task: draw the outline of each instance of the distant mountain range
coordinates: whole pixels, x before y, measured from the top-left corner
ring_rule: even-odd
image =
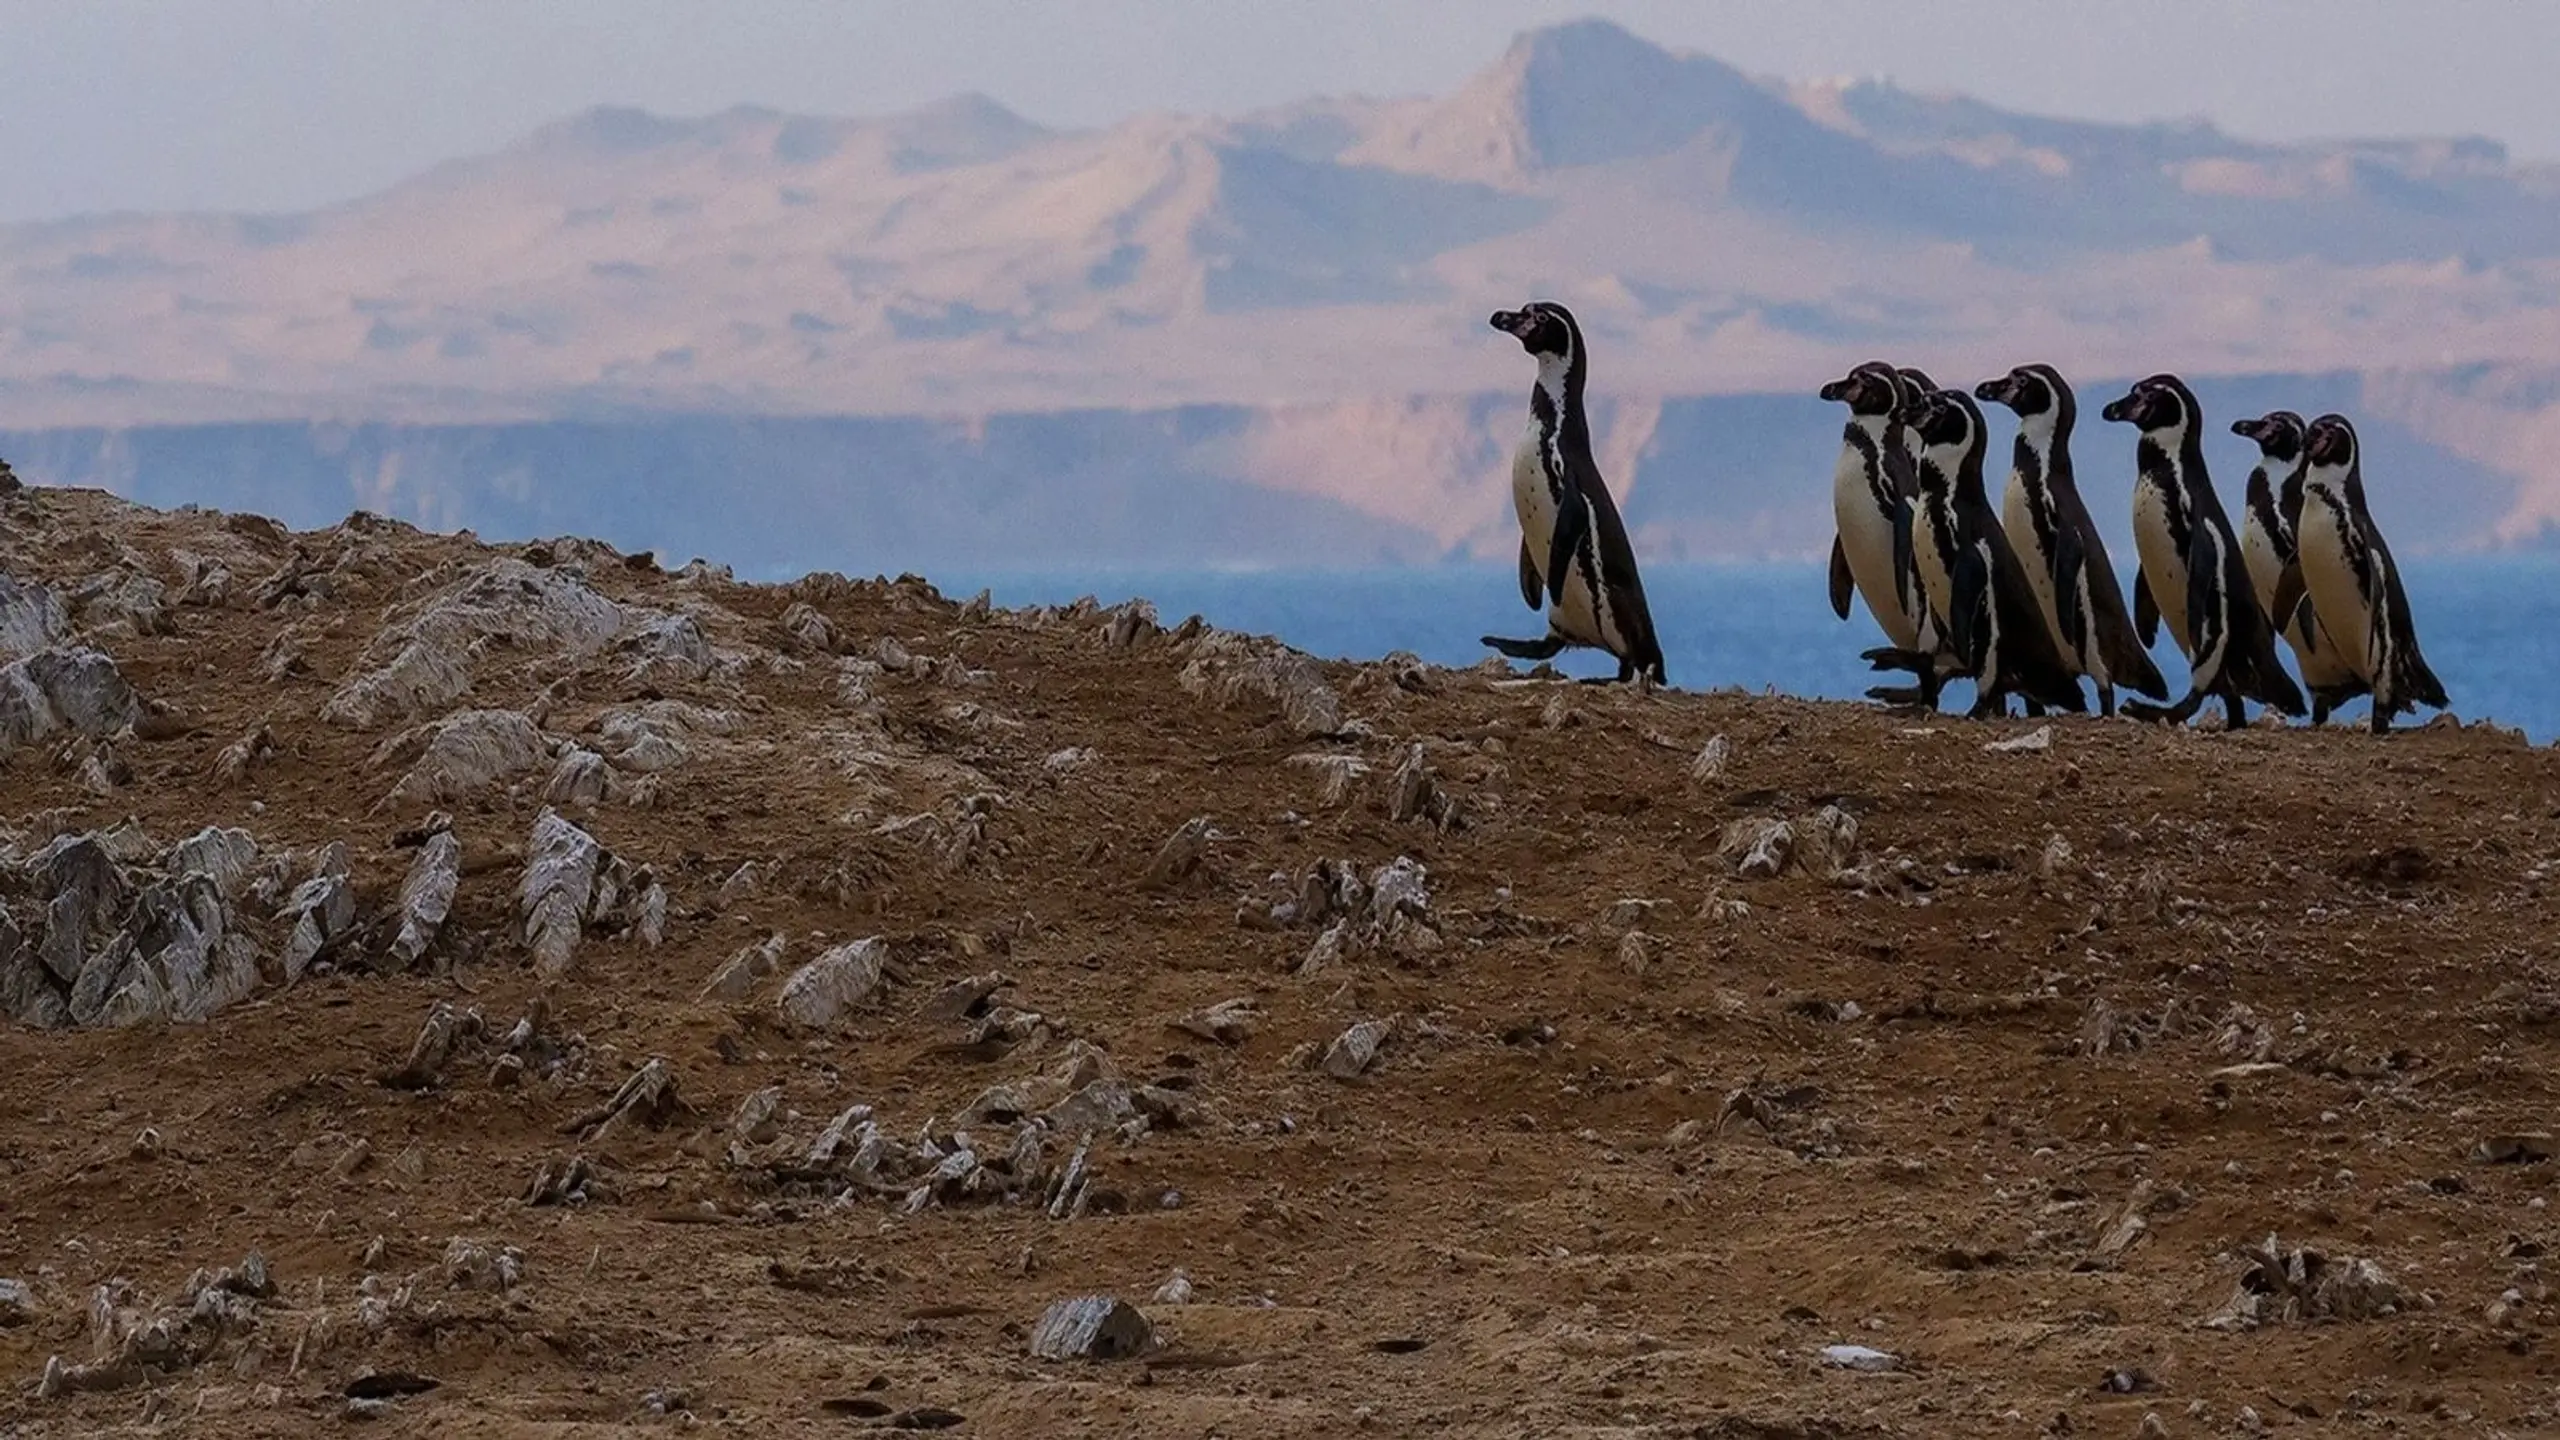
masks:
[[[2094,378],[2173,368],[2287,399],[2292,375],[2386,432],[2399,468],[2374,480],[2435,548],[2540,542],[2560,529],[2560,166],[2518,164],[2482,138],[2267,145],[2194,123],[2118,126],[2045,119],[1875,83],[1776,82],[1591,21],[1531,33],[1450,97],[1318,100],[1240,117],[1145,116],[1101,131],[1051,132],[974,95],[882,120],[820,119],[745,108],[691,121],[598,109],[352,203],[295,216],[109,216],[0,228],[0,448],[32,473],[222,498],[212,426],[259,420],[272,465],[310,477],[304,508],[367,507],[486,529],[512,494],[569,528],[604,530],[581,495],[677,514],[672,489],[753,492],[770,516],[714,506],[746,542],[813,504],[853,507],[854,565],[898,566],[892,511],[938,547],[1001,558],[1083,535],[1098,553],[1145,547],[1163,505],[1192,506],[1208,559],[1506,555],[1500,469],[1526,367],[1484,313],[1536,294],[1568,301],[1587,324],[1631,523],[1689,554],[1761,553],[1817,546],[1834,423],[1804,397],[1850,363],[1880,353],[1970,380],[2033,357]],[[763,476],[655,464],[655,492],[634,494],[594,457],[670,427],[726,437],[690,453],[764,457]],[[1779,517],[1736,530],[1734,497],[1690,491],[1745,485]],[[1676,439],[1684,415],[1743,428]]]

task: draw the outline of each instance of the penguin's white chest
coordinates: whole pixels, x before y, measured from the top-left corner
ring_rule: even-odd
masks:
[[[1839,538],[1855,587],[1895,648],[1920,650],[1918,627],[1896,592],[1892,521],[1877,500],[1866,454],[1857,445],[1844,444],[1834,470],[1834,506]]]
[[[2369,685],[2375,683],[2377,666],[2371,649],[2373,605],[2358,583],[2342,518],[2334,504],[2316,497],[2304,506],[2298,534],[2298,554],[2306,593],[2314,612],[2314,620],[2327,642],[2325,648]]]
[[[2149,479],[2137,479],[2133,494],[2133,527],[2139,565],[2161,618],[2182,653],[2193,659],[2188,612],[2188,579],[2186,558],[2172,538],[2168,498]]]
[[[2013,470],[2003,499],[2002,526],[2011,548],[2023,564],[2046,625],[2064,659],[2084,671],[2078,637],[2066,634],[2062,625],[2051,550],[2036,522],[2036,498],[2023,476]],[[2043,507],[2050,513],[2050,502]]]
[[[2251,582],[2253,592],[2262,608],[2271,608],[2276,587],[2280,579],[2283,565],[2275,540],[2259,517],[2255,506],[2246,509],[2240,540],[2243,559]]]
[[[1533,416],[1513,455],[1512,485],[1515,510],[1531,561],[1543,588],[1548,586],[1549,555],[1557,518],[1557,503],[1547,477],[1544,432]],[[1616,628],[1594,603],[1594,588],[1581,552],[1569,558],[1562,596],[1547,607],[1550,631],[1583,644],[1611,648],[1621,643]],[[1596,547],[1596,535],[1586,530],[1583,552]]]

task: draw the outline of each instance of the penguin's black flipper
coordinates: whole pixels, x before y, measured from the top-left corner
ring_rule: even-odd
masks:
[[[1960,555],[1952,575],[1953,592],[1951,624],[1953,648],[1970,672],[1978,674],[1984,669],[1985,651],[1993,638],[1988,612],[1993,599],[1989,563],[1980,547],[1967,547]]]
[[[1829,598],[1836,615],[1843,620],[1849,619],[1854,583],[1841,538],[1836,535],[1830,553],[1829,576]]]
[[[2087,558],[2073,527],[2064,525],[2056,528],[2052,566],[2056,613],[2062,635],[2075,650],[2090,633],[2082,603],[2082,585]]]
[[[1893,514],[1892,551],[1896,599],[1911,613],[1925,613],[1925,602],[1915,603],[1913,540],[1913,506],[1907,498],[1898,501]]]
[[[2304,603],[2305,584],[2298,558],[2285,564],[2272,595],[2269,610],[2269,620],[2279,633],[2289,627],[2297,608]]]
[[[2147,573],[2137,569],[2134,602],[2134,619],[2142,643],[2146,650],[2157,642],[2160,618],[2159,612],[2149,586]]]
[[[1568,642],[1561,637],[1551,634],[1536,640],[1527,640],[1487,635],[1480,637],[1481,643],[1511,658],[1530,660],[1543,660],[1551,658],[1566,648]]]
[[[1589,533],[1591,524],[1589,501],[1576,491],[1568,495],[1559,507],[1550,541],[1545,590],[1549,603],[1561,603],[1568,574],[1574,558],[1580,551]]]
[[[1542,609],[1544,602],[1543,589],[1527,539],[1524,534],[1519,550],[1519,581],[1524,602],[1534,611]]]

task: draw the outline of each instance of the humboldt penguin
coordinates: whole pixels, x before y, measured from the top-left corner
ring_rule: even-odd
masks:
[[[2048,365],[2028,364],[1976,387],[1977,398],[2006,405],[2020,417],[2001,515],[2005,534],[2026,570],[2062,659],[2097,686],[2102,716],[2115,715],[2117,684],[2164,702],[2169,698],[2166,683],[2136,634],[2105,546],[2076,484],[2068,445],[2077,419],[2074,393],[2057,370]]]
[[[2191,665],[2190,691],[2176,704],[2165,708],[2127,701],[2124,709],[2138,718],[2184,723],[2212,696],[2223,699],[2230,729],[2245,725],[2244,698],[2253,698],[2290,716],[2303,714],[2303,698],[2276,655],[2272,625],[2256,597],[2229,520],[2212,486],[2201,447],[2202,409],[2187,386],[2173,374],[2147,377],[2101,411],[2105,420],[2137,426],[2134,529],[2139,561],[2134,619],[2146,645],[2155,638],[2163,620]]]
[[[2273,620],[2277,586],[2284,571],[2295,559],[2304,485],[2306,424],[2297,413],[2280,409],[2255,420],[2234,420],[2231,430],[2258,443],[2261,453],[2246,488],[2240,542],[2254,592]],[[2276,627],[2293,651],[2310,706],[2310,721],[2315,727],[2324,724],[2333,710],[2370,689],[2333,643],[2335,637],[2308,624],[2308,610],[2298,610],[2290,620]]]
[[[1899,410],[1910,386],[1905,373],[1882,361],[1869,361],[1821,388],[1821,399],[1847,404],[1850,411],[1834,473],[1835,539],[1830,558],[1830,602],[1839,619],[1849,618],[1853,593],[1864,600],[1891,644],[1862,652],[1873,668],[1910,670],[1918,679],[1913,687],[1872,687],[1870,697],[1935,709],[1943,680],[1955,668],[1932,632],[1925,604],[1913,585],[1910,556],[1910,512],[1915,495]]]
[[[1490,316],[1491,327],[1514,336],[1539,365],[1530,397],[1528,425],[1514,453],[1511,470],[1514,506],[1523,537],[1518,561],[1523,601],[1547,612],[1548,634],[1537,641],[1484,636],[1483,643],[1513,658],[1545,659],[1572,645],[1605,650],[1619,660],[1618,680],[1665,681],[1664,664],[1625,527],[1594,461],[1585,402],[1588,350],[1573,315],[1561,304],[1540,301]]]
[[[2329,413],[2311,423],[2304,449],[2307,457],[2295,560],[2280,579],[2276,598],[2277,614],[2288,619],[2307,609],[2305,623],[2326,636],[2372,691],[2370,727],[2376,735],[2388,730],[2393,716],[2421,705],[2445,709],[2450,700],[2419,649],[2411,610],[2400,574],[2366,504],[2357,434],[2345,417]]]
[[[1904,418],[1918,447],[1914,476],[1918,493],[1912,543],[1914,565],[1936,624],[1976,685],[1975,719],[2004,714],[2008,694],[2020,694],[2032,716],[2046,706],[2077,713],[2086,707],[2078,682],[2064,663],[2039,612],[2032,585],[1988,501],[1981,470],[1988,437],[1978,407],[1963,391],[1939,390],[1909,401]]]

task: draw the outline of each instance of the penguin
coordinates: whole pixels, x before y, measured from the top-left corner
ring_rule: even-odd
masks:
[[[2370,731],[2386,733],[2394,715],[2423,705],[2442,710],[2450,704],[2445,690],[2421,654],[2403,581],[2368,507],[2360,466],[2360,443],[2351,423],[2342,415],[2325,414],[2309,425],[2296,558],[2278,581],[2276,612],[2288,621],[2309,612],[2303,622],[2326,637],[2371,690]]]
[[[1564,305],[1537,300],[1518,310],[1493,313],[1490,326],[1515,337],[1538,364],[1525,433],[1514,451],[1511,472],[1514,507],[1523,535],[1518,575],[1525,603],[1548,613],[1548,634],[1537,641],[1484,636],[1481,643],[1517,659],[1547,659],[1570,645],[1602,649],[1618,658],[1620,683],[1643,677],[1657,685],[1665,683],[1664,663],[1626,529],[1594,461],[1585,402],[1589,354],[1578,325]]]
[[[2277,410],[2257,419],[2232,421],[2231,431],[2257,442],[2262,453],[2246,487],[2240,542],[2254,592],[2273,618],[2276,592],[2282,573],[2295,559],[2304,487],[2306,424],[2295,411]],[[2277,628],[2292,650],[2310,705],[2310,724],[2324,725],[2333,710],[2370,689],[2334,645],[2332,635],[2309,626],[2307,612],[2300,611]]]
[[[2245,726],[2244,698],[2252,698],[2287,715],[2302,715],[2305,702],[2275,653],[2273,627],[2256,597],[2228,517],[2213,489],[2201,448],[2202,411],[2190,389],[2177,376],[2157,373],[2102,409],[2104,419],[2138,428],[2133,510],[2139,566],[2135,590],[2135,622],[2146,645],[2155,639],[2163,619],[2191,665],[2188,695],[2167,708],[2127,701],[2128,715],[2183,724],[2212,696],[2224,700],[2229,729]]]
[[[1988,434],[1973,399],[1960,390],[1938,390],[1911,400],[1904,419],[1918,451],[1914,473],[1919,499],[1914,511],[1913,560],[1935,622],[1977,687],[1973,718],[2003,715],[2008,694],[2020,694],[2032,715],[2046,706],[2078,714],[2086,707],[2079,685],[2056,651],[2027,576],[1988,502],[1981,471]]]
[[[2104,544],[2076,484],[2068,446],[2076,420],[2076,398],[2058,371],[2049,365],[2028,364],[1976,387],[1977,398],[2005,405],[2020,417],[2001,517],[2006,536],[2025,568],[2062,660],[2096,685],[2102,716],[2115,715],[2117,683],[2161,702],[2169,698],[2166,682],[2136,634]]]
[[[1908,669],[1918,678],[1914,687],[1871,687],[1871,698],[1935,709],[1943,679],[1956,668],[1930,629],[1926,607],[1913,586],[1910,557],[1910,509],[1915,495],[1899,412],[1910,386],[1905,373],[1882,361],[1869,361],[1821,388],[1821,399],[1848,405],[1850,412],[1832,482],[1836,529],[1829,570],[1830,602],[1839,619],[1849,619],[1853,594],[1863,599],[1891,643],[1862,653],[1875,670]]]

